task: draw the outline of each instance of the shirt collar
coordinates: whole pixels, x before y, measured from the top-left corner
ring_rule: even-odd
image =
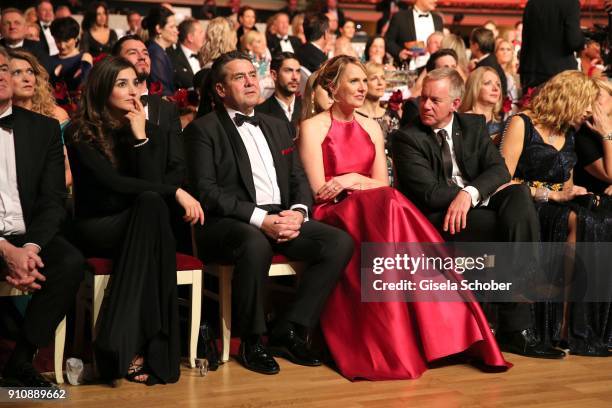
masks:
[[[13,105],[9,105],[9,106],[1,115],[0,113],[0,118],[2,118],[11,115],[13,113],[12,106]]]
[[[413,8],[413,14],[418,17],[418,16],[422,14],[425,15],[425,14],[429,16],[432,15],[430,14],[432,13],[419,10],[415,5]]]
[[[283,109],[288,110],[290,110],[292,113],[295,103],[295,101],[296,99],[294,94],[292,101],[288,106],[280,99],[274,95],[274,97]],[[290,109],[287,109],[288,108]]]
[[[241,112],[225,106],[225,108],[229,116],[232,120],[232,122],[234,118],[237,113],[243,115],[245,114]],[[255,111],[253,108],[253,110],[250,114],[244,115],[251,117],[255,115]]]
[[[452,135],[452,131],[454,119],[454,112],[449,122],[444,128],[435,128],[433,129],[436,134],[441,130],[443,129],[446,130],[447,134],[447,135],[451,136]]]
[[[313,42],[310,43],[314,46],[315,46],[315,47],[323,52],[325,52],[319,45]]]
[[[486,53],[488,54],[485,54],[480,58],[476,61],[479,62],[480,62],[485,59],[490,55],[490,53]]]
[[[197,52],[195,52],[190,49],[186,47],[182,44],[180,44],[180,47],[183,53],[184,53],[188,60],[193,54],[197,54]]]
[[[12,45],[7,43],[6,42],[7,47],[11,49],[23,47],[24,45],[24,40],[22,39],[21,41],[17,43]]]

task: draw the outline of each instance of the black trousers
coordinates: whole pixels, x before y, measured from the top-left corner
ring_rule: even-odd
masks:
[[[429,220],[437,227],[444,239],[448,241],[479,242],[534,242],[531,257],[538,258],[538,247],[534,244],[540,241],[540,228],[537,214],[528,187],[522,184],[516,184],[507,187],[492,196],[487,206],[474,208],[468,212],[466,228],[457,234],[452,235],[442,230],[443,223],[446,212],[433,213],[428,215]],[[518,331],[534,326],[531,304],[526,303],[498,303],[498,326],[500,331]]]
[[[172,383],[178,380],[180,373],[180,350],[175,248],[168,208],[163,198],[155,192],[145,192],[138,196],[131,207],[117,214],[103,217],[84,219],[75,222],[75,233],[88,256],[109,257],[113,259],[113,273],[109,284],[110,294],[104,301],[98,323],[98,333],[94,346],[98,368],[102,377],[106,379],[120,378],[126,375],[130,362],[136,354],[142,354],[151,373],[150,382]]]
[[[45,266],[39,271],[46,277],[46,281],[40,283],[41,289],[34,292],[26,310],[22,331],[23,338],[33,345],[39,348],[47,345],[52,341],[57,326],[68,312],[74,303],[79,286],[83,278],[85,263],[83,256],[79,251],[61,236],[57,235],[44,246],[39,254]],[[11,244],[21,247],[25,242],[23,236],[6,237]]]
[[[294,301],[287,309],[283,319],[311,328],[318,322],[319,316],[331,291],[340,277],[353,252],[353,242],[349,235],[334,227],[312,220],[304,223],[297,238],[288,242],[279,244],[272,241],[259,229],[247,223],[230,218],[208,218],[203,227],[197,226],[196,233],[199,255],[205,262],[220,261],[230,262],[235,265],[232,285],[234,309],[241,337],[245,337],[252,334],[263,334],[266,330],[264,311],[264,287],[274,252],[278,252],[293,260],[305,262],[307,266],[300,280],[300,285]]]

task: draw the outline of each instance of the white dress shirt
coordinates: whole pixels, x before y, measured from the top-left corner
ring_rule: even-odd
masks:
[[[15,150],[13,130],[0,128],[0,233],[3,235],[21,235],[25,234],[26,230],[18,189]],[[9,107],[5,112],[0,115],[1,118],[12,114],[12,107]],[[5,238],[0,238],[1,241]]]
[[[59,53],[54,37],[51,34],[50,28],[51,22],[47,23],[45,23],[41,22],[41,26],[42,32],[45,37],[49,47],[49,55],[51,56],[55,55]]]
[[[443,129],[446,131],[446,140],[449,146],[452,160],[452,182],[461,188],[471,196],[472,207],[476,207],[479,203],[483,206],[488,205],[489,197],[481,201],[481,196],[479,191],[473,186],[469,186],[467,181],[463,177],[457,163],[456,155],[454,149],[452,136],[453,134],[453,130],[454,114],[449,123],[443,128],[435,128],[433,129],[436,134]]]
[[[287,35],[283,37],[277,36],[279,39],[281,50],[283,52],[289,52],[294,53],[295,51],[292,45],[288,35]]]
[[[6,45],[8,48],[13,49],[19,48],[23,47],[24,43],[24,42],[23,38],[19,43],[13,44],[9,44],[7,41]]]
[[[281,100],[274,95],[274,97],[281,107],[286,116],[289,121],[290,122],[291,122],[292,116],[294,110],[295,102],[295,95],[292,100],[292,101],[288,106]]]
[[[181,44],[180,48],[185,56],[192,70],[193,74],[195,74],[201,70],[200,62],[199,62],[198,58],[190,57],[193,55],[198,53],[194,52]]]
[[[227,112],[239,133],[246,149],[251,167],[256,195],[256,205],[281,205],[281,197],[273,157],[270,148],[264,135],[260,127],[246,122],[239,127],[235,125],[234,118],[237,113],[243,114],[226,106]],[[256,206],[249,222],[260,229],[268,212]],[[300,208],[307,211],[307,206],[300,204],[293,204],[290,209]],[[246,116],[254,116],[255,111]]]
[[[413,6],[414,26],[415,24],[416,41],[422,41],[425,45],[428,38],[435,30],[432,12],[423,12],[414,7]],[[409,69],[416,69],[426,65],[429,58],[429,54],[425,54],[412,59],[410,63]],[[424,15],[427,14],[427,17],[419,17],[419,15]]]

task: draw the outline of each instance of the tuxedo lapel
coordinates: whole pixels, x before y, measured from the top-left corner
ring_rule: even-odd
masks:
[[[175,50],[175,54],[178,58],[180,62],[180,65],[187,69],[190,74],[191,72],[191,75],[194,75],[194,73],[189,62],[187,58],[180,47],[181,46],[177,46],[177,49]]]
[[[252,201],[256,203],[256,192],[253,179],[249,157],[241,137],[232,120],[225,109],[218,109],[216,112],[218,118],[232,146],[236,162],[241,176]]]
[[[291,122],[292,124],[297,126],[297,123],[298,125],[300,119],[302,106],[301,105],[301,98],[296,95],[295,98],[294,108],[292,113]]]
[[[147,101],[148,109],[148,120],[157,125],[160,125],[160,112],[161,98],[157,95],[146,95],[142,97]]]
[[[463,145],[462,130],[457,115],[454,115],[453,125],[452,130],[452,134],[453,146],[458,167],[462,174],[464,178],[468,179],[469,175],[466,173],[464,164],[463,159]]]
[[[406,27],[407,31],[407,36],[408,40],[406,41],[416,41],[417,37],[416,34],[416,30],[414,18],[413,9],[412,8],[408,10],[406,11],[408,11],[406,16],[408,21],[405,27]],[[402,48],[404,47],[404,43],[400,44],[399,44]]]
[[[30,195],[25,193],[29,191],[29,183],[31,180],[27,177],[31,172],[30,161],[38,158],[34,157],[37,152],[31,149],[34,144],[29,142],[30,134],[26,118],[20,113],[19,108],[13,107],[13,115],[14,119],[13,126],[13,137],[14,141],[17,181],[20,199],[24,213],[24,218],[30,215],[25,213],[27,206],[26,197]]]

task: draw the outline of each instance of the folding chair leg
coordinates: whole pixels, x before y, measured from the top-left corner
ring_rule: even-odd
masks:
[[[231,309],[232,295],[231,291],[232,269],[228,268],[220,267],[219,272],[220,317],[222,340],[222,362],[226,362],[229,361],[231,334],[231,318],[232,320]]]
[[[191,296],[190,321],[191,321],[190,332],[189,355],[189,364],[191,368],[196,368],[197,348],[200,322],[201,318],[202,296],[202,270],[194,270],[192,273]]]
[[[64,317],[56,329],[55,334],[54,366],[55,376],[57,384],[61,384],[64,382],[63,375],[63,359],[65,343],[66,333],[66,317]]]

